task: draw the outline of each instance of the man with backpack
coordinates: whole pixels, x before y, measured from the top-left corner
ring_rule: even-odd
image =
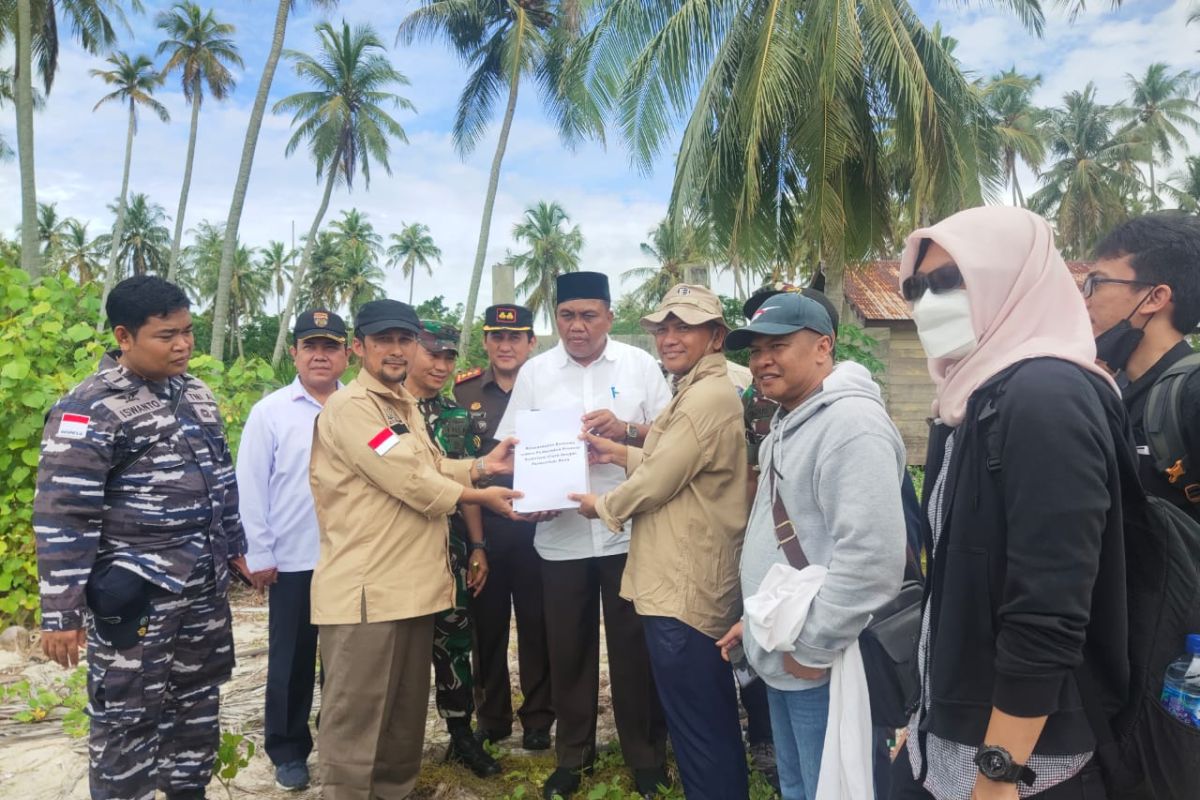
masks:
[[[1083,293],[1097,344],[1097,357],[1117,378],[1132,424],[1139,457],[1139,474],[1147,492],[1170,501],[1200,521],[1200,469],[1192,460],[1200,457],[1200,356],[1195,356],[1185,336],[1195,331],[1200,318],[1200,217],[1180,211],[1163,211],[1136,218],[1117,227],[1097,246],[1096,260],[1083,285]]]

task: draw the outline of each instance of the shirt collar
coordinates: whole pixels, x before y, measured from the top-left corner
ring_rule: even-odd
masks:
[[[319,406],[322,405],[312,395],[302,383],[298,374],[290,385],[291,393],[291,398],[293,401],[302,399],[306,399]],[[344,384],[339,379],[335,390],[343,388]]]
[[[400,384],[395,389],[381,382],[364,369],[360,370],[355,380],[370,392],[387,396],[402,402],[415,405],[416,399]]]
[[[566,350],[564,344],[560,337],[554,351],[558,354],[558,366],[565,367],[571,364],[579,364]],[[611,334],[607,334],[604,349],[594,363],[601,361],[608,361],[614,363],[618,360],[612,346],[613,342]]]
[[[118,360],[122,352],[118,349],[114,349],[105,352],[98,365],[98,371],[103,381],[115,389],[122,391],[127,391],[143,385],[156,392],[165,393],[170,393],[174,387],[177,391],[188,379],[190,375],[186,373],[177,379],[168,379],[164,381],[151,381],[132,371]]]

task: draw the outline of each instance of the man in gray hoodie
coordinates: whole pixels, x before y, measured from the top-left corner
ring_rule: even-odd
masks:
[[[761,391],[780,405],[758,455],[761,475],[745,538],[741,563],[742,597],[754,596],[772,564],[788,562],[775,532],[773,485],[808,561],[829,569],[798,637],[790,647],[767,651],[747,635],[743,643],[748,662],[767,685],[783,800],[814,799],[829,709],[829,669],[837,656],[858,638],[874,610],[897,595],[903,575],[906,535],[900,494],[906,454],[900,435],[886,413],[879,389],[865,368],[853,362],[833,364],[833,327],[828,313],[817,301],[799,294],[783,294],[767,300],[747,326],[731,333],[726,343],[730,349],[751,349],[750,368]],[[726,654],[742,640],[742,621],[717,643]]]

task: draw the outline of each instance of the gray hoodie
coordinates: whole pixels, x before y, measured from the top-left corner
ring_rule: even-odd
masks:
[[[906,455],[901,437],[885,411],[879,388],[864,367],[851,361],[838,364],[819,390],[789,414],[779,410],[759,451],[760,479],[746,534],[741,561],[742,597],[753,596],[773,563],[788,563],[775,538],[769,475],[773,462],[778,474],[778,489],[809,562],[829,568],[826,580],[816,596],[792,654],[800,664],[811,667],[830,667],[835,657],[858,637],[874,610],[897,595],[903,575],[906,534],[900,493]],[[781,652],[764,651],[746,631],[744,647],[751,666],[769,686],[781,690],[808,689],[823,684],[794,678],[784,670]]]

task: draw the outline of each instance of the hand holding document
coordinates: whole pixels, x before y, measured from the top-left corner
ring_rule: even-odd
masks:
[[[568,499],[567,494],[586,494],[589,488],[587,446],[580,438],[580,411],[570,410],[517,411],[516,436],[518,443],[515,450],[514,488],[525,495],[514,500],[514,511],[524,514],[575,508],[580,504]]]

